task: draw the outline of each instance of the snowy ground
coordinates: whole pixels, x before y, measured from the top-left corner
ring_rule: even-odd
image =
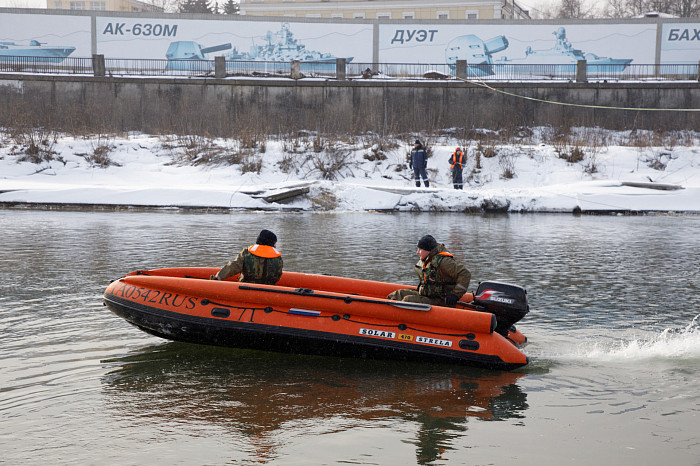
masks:
[[[437,136],[428,141],[433,152],[428,165],[431,188],[416,188],[405,159],[415,136],[391,145],[385,141],[383,151],[368,136],[348,143],[330,143],[319,138],[275,139],[253,149],[241,149],[241,141],[192,139],[137,134],[83,138],[63,136],[41,143],[32,163],[28,144],[0,131],[0,203],[5,205],[46,204],[72,204],[159,207],[203,207],[276,210],[291,209],[353,211],[376,210],[416,211],[459,211],[506,207],[510,211],[548,212],[597,211],[621,211],[700,212],[700,135],[692,133],[666,140],[649,134],[597,132],[593,144],[547,142],[547,128],[541,128],[519,140],[478,147],[476,140],[469,142],[464,191],[453,190],[448,159],[457,144],[456,140]],[[559,156],[580,150],[585,155],[581,161],[571,164]],[[274,194],[300,195],[276,202]],[[114,164],[103,168],[98,162],[108,159]],[[475,169],[476,154],[480,152],[480,169]],[[498,155],[486,158],[490,148]]]

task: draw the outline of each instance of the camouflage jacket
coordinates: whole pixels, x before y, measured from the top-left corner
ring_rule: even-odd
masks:
[[[274,285],[281,278],[283,266],[283,259],[277,250],[268,246],[276,252],[276,257],[263,257],[252,251],[256,245],[254,245],[241,251],[236,258],[228,262],[216,275],[217,279],[222,280],[240,273],[239,281],[253,283]]]
[[[461,296],[466,292],[470,282],[471,274],[469,270],[464,266],[456,261],[451,254],[447,252],[443,244],[438,244],[438,246],[431,251],[425,261],[419,260],[415,267],[415,272],[420,282],[418,289],[419,294],[427,297],[444,299],[446,295],[451,293]]]

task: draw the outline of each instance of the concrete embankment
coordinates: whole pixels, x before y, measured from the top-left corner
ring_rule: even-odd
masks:
[[[247,131],[254,137],[261,134],[280,134],[299,129],[336,133],[373,131],[382,134],[450,128],[515,128],[519,126],[581,126],[613,129],[700,130],[698,111],[657,111],[661,109],[700,109],[700,85],[696,82],[619,82],[571,83],[553,82],[483,83],[452,80],[429,80],[423,81],[366,79],[341,81],[312,79],[176,78],[138,78],[1,74],[0,79],[0,124],[7,127],[20,121],[57,126],[64,130],[76,127],[107,131],[141,131],[151,133],[205,134],[226,136]]]

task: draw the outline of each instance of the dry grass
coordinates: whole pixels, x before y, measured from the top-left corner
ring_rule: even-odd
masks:
[[[88,139],[91,150],[87,153],[79,153],[75,154],[84,158],[89,163],[91,167],[106,168],[110,166],[122,166],[111,159],[111,154],[116,148],[113,137],[105,134],[99,134]]]

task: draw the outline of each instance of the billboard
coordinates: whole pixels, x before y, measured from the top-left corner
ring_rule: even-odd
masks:
[[[660,63],[669,63],[697,65],[700,60],[700,23],[664,23],[662,26],[661,55]]]
[[[516,65],[524,72],[539,65],[556,65],[560,68],[575,67],[578,60],[586,60],[588,73],[622,73],[632,64],[679,64],[697,65],[700,60],[700,23],[682,22],[600,23],[532,23],[522,22],[506,24],[414,24],[406,22],[387,24],[366,21],[355,22],[252,21],[238,18],[184,19],[170,15],[136,16],[105,12],[98,13],[58,14],[4,13],[0,14],[0,57],[28,57],[58,64],[67,57],[90,57],[94,52],[108,59],[166,59],[168,69],[186,69],[192,61],[209,62],[216,56],[224,56],[228,62],[289,62],[293,60],[326,64],[330,70],[338,57],[349,63],[380,63],[435,64],[452,73],[458,60],[466,60],[471,75],[494,75],[502,65]]]
[[[379,25],[379,63],[446,63],[453,66],[457,60],[466,60],[473,75],[492,75],[499,65],[518,65],[533,66],[546,64],[575,66],[578,60],[587,60],[588,72],[604,71],[622,72],[630,63],[653,64],[655,59],[657,25],[653,24],[580,24],[456,25]]]
[[[97,52],[109,58],[169,59],[173,67],[184,66],[186,60],[212,60],[216,56],[223,56],[229,61],[277,61],[326,62],[335,66],[335,58],[344,58],[348,61],[371,62],[373,46],[372,24],[339,24],[244,21],[157,19],[140,18],[98,17],[96,21]]]
[[[60,63],[67,57],[91,57],[91,18],[83,16],[61,16],[59,21],[57,16],[45,15],[19,14],[0,14],[0,57],[24,57],[31,58],[35,61],[51,63]]]

